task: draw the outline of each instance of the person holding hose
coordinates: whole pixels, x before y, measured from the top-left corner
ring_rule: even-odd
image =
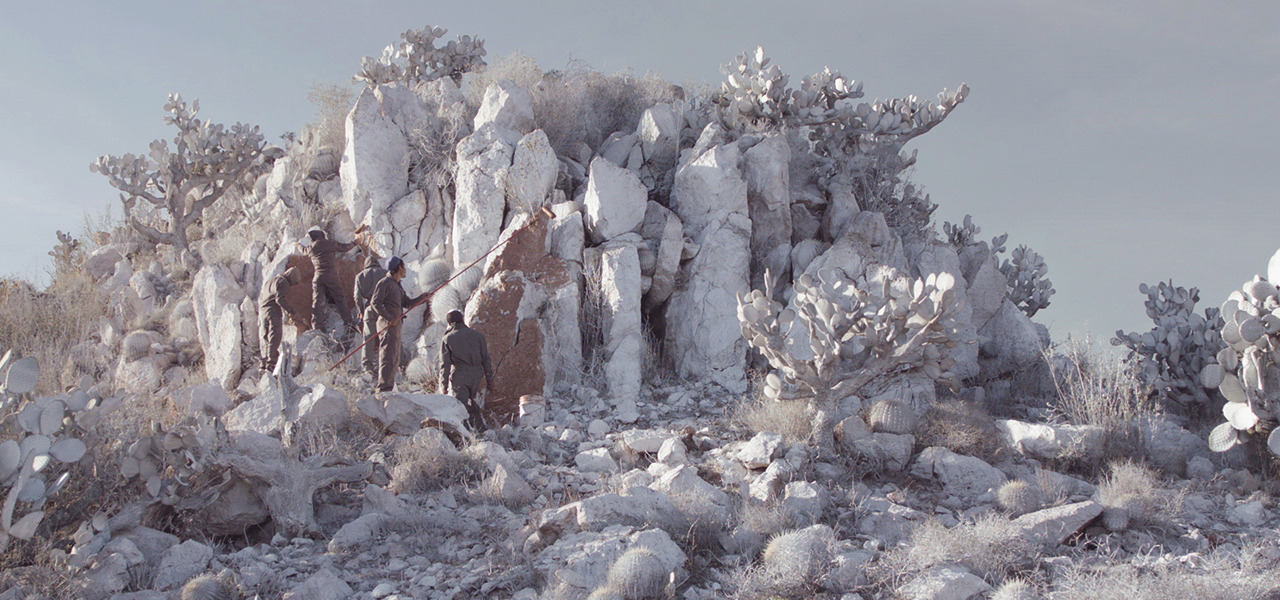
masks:
[[[405,309],[418,304],[427,294],[411,298],[404,292],[401,282],[407,275],[407,267],[400,257],[392,257],[388,264],[388,273],[374,288],[370,306],[378,317],[377,326],[382,333],[378,340],[378,376],[376,392],[389,392],[394,390],[400,360],[402,319]]]

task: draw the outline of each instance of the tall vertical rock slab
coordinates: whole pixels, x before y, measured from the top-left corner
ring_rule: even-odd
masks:
[[[532,213],[547,203],[556,182],[560,164],[545,133],[540,128],[522,137],[517,144],[514,152],[513,163],[507,174],[507,208],[514,213]]]
[[[633,172],[615,165],[605,158],[598,157],[591,162],[587,189],[583,204],[587,232],[593,242],[599,244],[637,229],[643,220],[647,206],[648,190]]]
[[[192,289],[192,301],[199,338],[205,354],[205,370],[209,379],[219,382],[225,389],[235,389],[242,372],[241,351],[242,334],[240,305],[246,295],[236,282],[232,273],[225,265],[213,264],[204,267],[194,277]]]
[[[642,260],[642,273],[651,280],[644,296],[645,301],[651,306],[659,305],[667,300],[673,291],[684,248],[683,226],[674,213],[656,202],[650,201],[640,231],[647,247],[647,253],[652,257],[652,267],[647,269]]]
[[[751,285],[753,289],[762,289],[766,269],[781,282],[790,282],[790,256],[792,232],[789,169],[791,153],[786,139],[781,134],[768,137],[746,151],[743,162],[743,174],[747,183],[749,217],[751,221]]]
[[[456,197],[452,224],[453,262],[456,268],[461,268],[485,254],[497,241],[501,232],[506,201],[505,185],[516,147],[521,137],[517,132],[489,122],[469,136],[460,141],[457,147]]]
[[[676,174],[673,193],[673,209],[683,222],[686,234],[699,248],[697,255],[684,267],[686,283],[673,292],[666,311],[665,349],[681,377],[706,378],[733,392],[745,391],[746,344],[742,339],[736,315],[736,294],[748,290],[748,283],[752,224],[748,216],[747,184],[740,169],[741,153],[735,143],[712,147],[682,166]]]
[[[605,376],[609,393],[616,403],[634,402],[640,391],[642,378],[641,359],[644,341],[641,326],[640,306],[641,294],[641,272],[637,248],[640,242],[637,236],[627,236],[601,246],[600,265],[600,282],[604,305]]]
[[[346,120],[346,145],[343,155],[340,170],[344,202],[354,222],[360,223],[372,214],[379,214],[408,193],[408,144],[400,127],[384,109],[383,103],[374,88],[365,88]]]

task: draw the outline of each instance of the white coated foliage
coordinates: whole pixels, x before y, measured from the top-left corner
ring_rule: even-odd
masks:
[[[1280,407],[1280,288],[1260,276],[1256,276],[1239,290],[1232,292],[1221,308],[1222,322],[1220,337],[1224,345],[1213,359],[1217,362],[1205,365],[1198,377],[1198,382],[1218,383],[1217,389],[1227,401],[1223,407],[1223,414],[1227,421],[1214,428],[1209,437],[1210,448],[1216,451],[1224,451],[1249,440],[1253,435],[1272,430],[1266,445],[1279,456],[1280,442],[1274,435],[1277,411]]]
[[[1207,404],[1211,398],[1204,388],[1218,388],[1226,372],[1215,361],[1223,346],[1220,332],[1223,322],[1218,308],[1206,308],[1201,316],[1194,311],[1199,298],[1199,289],[1173,286],[1172,282],[1162,282],[1156,285],[1140,284],[1139,291],[1147,296],[1146,312],[1155,325],[1146,333],[1117,331],[1110,343],[1130,349],[1128,360],[1136,362],[1142,379],[1167,398],[1179,404]]]
[[[433,81],[446,76],[451,77],[456,83],[460,82],[462,74],[483,68],[486,64],[483,58],[486,53],[483,40],[464,35],[439,47],[435,43],[447,33],[447,29],[429,26],[420,29],[407,31],[401,35],[402,41],[385,47],[381,56],[377,58],[366,56],[361,61],[361,70],[354,78],[355,82],[373,86],[395,82],[404,82],[410,84]]]

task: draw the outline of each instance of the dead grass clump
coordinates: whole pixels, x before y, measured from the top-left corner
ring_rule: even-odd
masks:
[[[1129,460],[1121,460],[1110,464],[1110,472],[1098,485],[1097,500],[1104,508],[1104,522],[1114,530],[1160,524],[1175,519],[1180,511],[1181,497],[1171,493],[1152,469]]]
[[[1103,461],[1124,458],[1141,459],[1142,443],[1139,427],[1140,420],[1157,414],[1158,410],[1152,398],[1151,388],[1142,381],[1135,369],[1118,358],[1104,356],[1086,340],[1082,342],[1068,341],[1060,355],[1047,358],[1058,393],[1051,408],[1069,422],[1078,425],[1094,426],[1100,430],[1101,440],[1097,445]],[[1092,456],[1087,459],[1097,465],[1098,457]]]
[[[56,279],[44,292],[39,292],[28,282],[12,279],[0,279],[0,352],[11,350],[23,356],[35,357],[41,366],[42,374],[36,390],[37,395],[50,395],[61,391],[76,381],[62,381],[59,374],[74,346],[87,337],[97,327],[100,318],[106,315],[106,305],[99,298],[93,282],[85,272],[76,270],[68,272]]]
[[[924,417],[924,425],[917,435],[917,446],[921,448],[935,446],[945,447],[957,453],[977,457],[989,463],[998,462],[1007,451],[1003,438],[994,420],[983,407],[975,403],[952,399],[944,401],[929,408]]]
[[[1053,589],[1048,596],[1051,600],[1164,600],[1174,598],[1205,600],[1261,600],[1274,598],[1280,579],[1280,570],[1274,560],[1264,558],[1258,548],[1246,548],[1238,553],[1222,551],[1215,552],[1202,561],[1179,562],[1175,561],[1160,562],[1149,568],[1136,569],[1126,563],[1109,568],[1092,568],[1083,564],[1075,564],[1054,581]]]
[[[430,431],[440,434],[417,435],[398,444],[392,458],[390,490],[395,493],[421,494],[446,488],[459,483],[478,482],[485,472],[485,464],[480,460],[458,451],[439,430],[425,429],[418,433]]]
[[[1018,534],[1018,528],[1006,517],[999,515],[988,515],[974,522],[963,523],[950,528],[935,520],[925,522],[913,529],[907,545],[890,551],[874,570],[873,576],[890,589],[896,589],[911,575],[932,567],[948,563],[960,563],[977,575],[994,584],[1030,567],[1036,559],[1037,549]]]

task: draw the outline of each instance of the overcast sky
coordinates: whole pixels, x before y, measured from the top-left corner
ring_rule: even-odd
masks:
[[[1058,294],[1036,320],[1048,324],[1055,337],[1149,329],[1137,284],[1172,278],[1176,285],[1201,287],[1204,304],[1219,305],[1229,291],[1264,268],[1280,243],[1280,1],[1210,3],[1097,0],[1054,2],[1026,0],[861,2],[565,1],[454,2],[325,0],[321,1],[150,2],[124,1],[98,3],[28,2],[6,7],[0,23],[0,232],[0,274],[37,278],[47,270],[56,229],[81,232],[84,213],[121,212],[116,192],[87,165],[100,154],[144,153],[151,139],[172,137],[161,121],[167,92],[200,99],[203,117],[228,124],[239,121],[260,125],[270,141],[300,128],[315,115],[306,95],[313,84],[347,82],[365,55],[376,55],[403,31],[429,24],[484,38],[491,57],[519,51],[549,70],[578,58],[600,71],[656,71],[674,82],[719,82],[719,66],[759,44],[795,81],[828,65],[864,83],[867,97],[928,96],[966,81],[973,92],[944,124],[912,144],[920,158],[913,177],[939,205],[938,223],[972,214],[984,237],[1009,232],[1008,247],[1026,243],[1045,257]]]

